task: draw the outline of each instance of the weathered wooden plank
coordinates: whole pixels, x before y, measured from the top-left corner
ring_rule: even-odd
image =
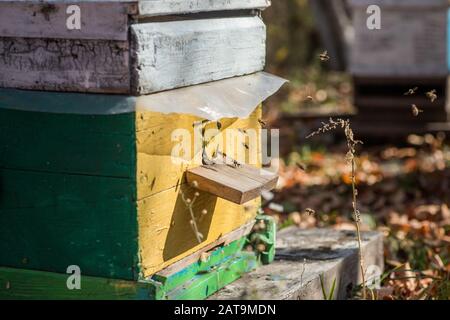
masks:
[[[265,9],[271,5],[271,0],[217,0],[213,1],[207,0],[141,0],[138,4],[140,16],[155,16],[177,14],[195,13],[199,12],[218,11],[236,10],[245,9]]]
[[[137,24],[130,27],[132,44],[132,94],[144,94],[212,81],[260,71],[264,68],[265,60],[265,46],[266,32],[265,25],[259,17],[240,17],[232,18],[196,20]]]
[[[60,91],[94,92],[113,93],[129,93],[130,89],[129,60],[129,53],[128,42],[122,41],[91,40],[47,39],[0,37],[0,87]]]
[[[235,167],[231,164],[213,164],[215,165],[201,166],[188,170],[186,174],[188,182],[192,183],[195,181],[198,185],[198,189],[204,191],[208,192],[219,197],[238,204],[242,204],[260,196],[263,190],[272,190],[276,185],[279,176],[263,169],[253,168],[247,165],[242,164]]]
[[[104,115],[87,115],[61,114],[4,109],[0,107],[0,167],[25,170],[31,170],[52,172],[129,178],[134,180],[136,175],[136,155],[134,125],[134,114]],[[3,100],[0,94],[0,106]],[[62,101],[67,101],[61,96]]]
[[[358,246],[355,233],[350,231],[339,231],[327,229],[318,229],[304,230],[294,227],[281,230],[277,235],[276,255],[275,260],[272,264],[263,266],[250,273],[216,293],[210,299],[227,300],[241,299],[297,300],[324,300],[320,277],[322,277],[324,286],[329,293],[332,283],[336,280],[336,287],[333,299],[347,299],[351,293],[351,289],[356,287],[361,281],[361,277],[358,259]],[[364,232],[363,236],[362,247],[364,263],[366,268],[371,267],[371,270],[380,270],[380,276],[384,266],[383,259],[383,235],[376,232]]]
[[[24,299],[28,300],[33,299],[44,300],[48,299],[55,300],[68,300],[72,299],[95,300],[147,300],[152,298],[155,290],[154,286],[150,283],[119,280],[89,276],[81,274],[81,290],[69,290],[67,287],[67,280],[70,274],[46,272],[22,269],[0,267],[0,299],[5,300],[14,299],[12,300]]]
[[[198,229],[203,236],[203,241],[199,244],[190,222],[192,218],[188,209],[182,198],[181,190],[187,198],[193,199],[195,190],[185,184],[185,185],[175,187],[139,201],[137,202],[138,211],[140,262],[143,276],[148,277],[178,261],[207,246],[228,233],[255,219],[260,200],[256,199],[244,205],[238,205],[203,192],[198,196],[193,205],[194,214],[199,219],[197,223]],[[206,214],[201,213],[206,209]]]
[[[0,1],[0,36],[5,37],[48,38],[106,40],[120,40],[125,41],[128,37],[128,14],[137,14],[137,5],[130,2],[118,1],[53,1],[49,2],[33,1],[7,1]],[[69,7],[75,5],[78,7],[81,24],[79,29],[69,29],[67,25],[67,19],[75,13]]]
[[[69,265],[79,265],[83,274],[87,275],[126,279],[137,279],[139,274],[138,265],[138,255],[136,207],[134,202],[135,184],[131,179],[123,179],[82,175],[64,175],[15,170],[0,169],[0,265],[5,266],[65,273]]]

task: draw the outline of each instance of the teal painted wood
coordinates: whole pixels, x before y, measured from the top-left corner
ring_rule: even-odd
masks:
[[[136,104],[136,98],[132,96],[103,94],[92,94],[61,92],[51,92],[0,88],[0,109],[8,109],[63,114],[96,115],[114,115],[126,113],[134,113]],[[121,128],[117,127],[114,132],[128,133],[129,127]]]
[[[240,252],[224,261],[211,270],[210,272],[197,274],[189,281],[171,291],[165,293],[164,299],[171,300],[196,300],[205,299],[227,285],[240,278],[244,274],[257,268],[259,264],[257,256],[253,253]]]
[[[135,124],[135,114],[107,115],[85,115],[63,114],[23,111],[0,108],[0,167],[64,173],[75,173],[79,174],[134,178],[136,170]]]
[[[170,277],[164,284],[154,280],[127,281],[87,276],[81,274],[81,290],[68,290],[66,283],[70,274],[57,273],[0,267],[0,299],[91,299],[95,300],[112,299],[151,300],[171,300],[204,299],[213,294],[231,282],[239,278],[245,273],[255,269],[259,264],[257,256],[254,252],[242,252],[241,247],[247,238],[242,238],[227,246],[218,248],[211,254],[211,258],[208,262],[192,264],[185,269]]]
[[[240,252],[247,241],[246,236],[233,242],[226,246],[222,246],[211,253],[206,261],[199,261],[174,274],[167,277],[156,274],[151,279],[162,284],[165,292],[170,291],[193,278],[194,276],[211,272],[216,267],[234,255]]]
[[[68,290],[67,285],[67,280],[70,274],[66,274],[20,269],[0,267],[0,300],[73,300],[77,299],[82,300],[149,300],[154,296],[155,286],[146,282],[138,282],[104,278],[86,276],[81,273],[81,289]]]
[[[69,265],[78,265],[84,274],[88,275],[124,279],[137,279],[139,274],[138,265],[137,221],[135,199],[135,182],[130,179],[76,175],[43,173],[0,168],[0,265],[5,266],[50,271],[64,273]]]

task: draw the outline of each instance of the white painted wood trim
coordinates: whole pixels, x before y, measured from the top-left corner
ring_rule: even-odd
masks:
[[[139,15],[144,16],[157,16],[175,14],[181,14],[201,12],[220,11],[247,9],[265,9],[271,5],[271,0],[190,0],[141,0],[138,5],[139,7]]]
[[[208,82],[252,73],[263,70],[265,63],[265,52],[266,30],[265,25],[259,17],[240,17],[238,18],[226,18],[137,24],[131,26],[132,47],[131,51],[133,62],[132,71],[132,93],[137,94],[145,94]]]
[[[118,40],[123,41],[128,39],[128,14],[133,14],[137,13],[137,8],[135,4],[124,2],[84,1],[62,2],[64,1],[52,2],[22,1],[8,1],[0,0],[0,36],[5,37],[48,38],[71,39],[110,40]],[[66,25],[67,18],[71,15],[66,13],[67,7],[72,4],[76,4],[80,9],[81,15],[81,28],[78,30],[69,30]]]

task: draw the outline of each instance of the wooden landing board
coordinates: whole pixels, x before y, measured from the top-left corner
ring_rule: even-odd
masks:
[[[328,294],[334,280],[336,280],[336,287],[333,299],[348,299],[349,289],[354,288],[361,282],[358,259],[358,247],[355,233],[351,231],[339,231],[328,229],[319,229],[303,230],[296,227],[290,227],[277,233],[276,257],[273,263],[261,267],[229,285],[215,294],[209,299],[221,300],[322,300],[323,296],[320,279],[321,275]],[[376,232],[365,232],[362,236],[362,248],[365,267],[383,272],[383,235]]]
[[[278,175],[264,169],[260,169],[243,164],[235,166],[232,164],[216,164],[206,166],[204,165],[187,171],[187,179],[189,183],[197,182],[199,190],[205,191],[224,199],[238,204],[242,204],[258,197],[263,190],[270,190],[274,188],[278,180]]]

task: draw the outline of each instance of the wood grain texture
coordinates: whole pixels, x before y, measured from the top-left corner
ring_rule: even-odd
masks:
[[[141,0],[138,4],[140,16],[155,16],[175,14],[181,14],[201,12],[234,10],[245,9],[264,9],[271,5],[271,0],[217,0],[213,1],[207,0]]]
[[[186,196],[192,198],[195,190],[185,184],[159,193],[145,199],[138,201],[139,247],[141,270],[144,277],[150,276],[176,262],[205,247],[230,232],[238,228],[254,219],[260,203],[259,198],[243,205],[238,205],[202,192],[195,202],[193,208],[196,215],[201,216],[202,209],[208,211],[198,223],[199,231],[204,235],[203,243],[198,243],[189,221],[191,220],[189,212],[180,194],[180,187]]]
[[[81,115],[23,111],[0,108],[0,167],[15,169],[86,175],[116,177],[135,179],[136,169],[136,157],[134,123],[134,114],[104,115]],[[3,100],[0,94],[0,106]]]
[[[136,208],[134,201],[135,185],[131,179],[124,179],[78,175],[68,175],[4,169],[0,169],[0,265],[12,267],[65,273],[68,266],[74,264],[80,266],[82,274],[86,275],[125,279],[137,279],[139,274],[138,265],[138,254]]]
[[[261,71],[264,67],[265,61],[265,46],[266,32],[265,25],[259,17],[240,17],[238,18],[208,19],[137,24],[130,27],[132,46],[132,94],[144,94],[212,81]]]
[[[67,280],[70,274],[64,273],[56,273],[13,268],[8,268],[0,267],[0,299],[5,300],[90,300],[150,300],[154,294],[155,288],[151,283],[128,281],[98,277],[91,277],[83,274],[82,269],[81,290],[67,290]],[[9,289],[5,288],[9,285]]]
[[[136,177],[137,183],[137,199],[140,200],[162,191],[166,190],[186,182],[186,169],[198,167],[201,163],[202,157],[201,139],[197,145],[194,144],[194,131],[193,124],[203,119],[189,115],[175,114],[164,115],[160,113],[150,112],[137,112],[136,117],[136,131],[137,169]],[[257,166],[261,163],[260,136],[260,125],[258,121],[261,117],[263,107],[257,106],[249,118],[243,119],[232,118],[220,119],[221,129],[215,136],[208,137],[207,155],[212,155],[217,148],[222,152],[226,150],[232,150],[236,153],[240,152],[244,159],[248,159],[251,150],[234,147],[227,137],[227,130],[240,130],[254,129],[256,133],[255,143],[258,147],[257,153]],[[171,155],[173,147],[179,142],[171,138],[172,132],[177,129],[184,129],[191,137],[191,157],[182,162],[175,162]],[[206,129],[212,129],[217,128],[216,121],[206,125]],[[201,138],[200,131],[197,136]]]
[[[155,274],[156,277],[167,278],[179,272],[188,267],[188,266],[201,260],[202,255],[206,254],[207,258],[217,247],[229,245],[232,242],[248,235],[249,235],[256,221],[250,221],[250,222],[242,226],[237,229],[230,232],[211,243],[203,248],[180,260],[174,263],[168,267]]]
[[[328,294],[333,282],[337,281],[333,299],[346,299],[351,298],[349,288],[355,288],[361,281],[361,275],[359,269],[358,245],[355,239],[355,233],[351,231],[341,231],[326,229],[314,229],[306,230],[295,227],[282,229],[277,235],[276,254],[275,261],[268,265],[263,266],[226,287],[214,295],[209,299],[228,300],[323,300],[324,296],[321,287],[321,275]],[[382,273],[384,267],[383,250],[383,237],[381,233],[375,232],[363,232],[362,237],[362,252],[366,268],[377,265]]]
[[[127,42],[119,41],[91,40],[48,39],[18,38],[0,37],[0,87],[60,91],[119,93],[128,93],[130,88],[129,67],[129,50]]]
[[[70,39],[113,40],[127,41],[128,36],[128,14],[137,14],[137,9],[136,4],[120,1],[74,1],[70,2],[60,1],[45,2],[33,1],[0,1],[0,36],[5,37],[49,38]],[[70,5],[77,5],[80,9],[81,28],[78,30],[71,30],[67,28],[66,21],[70,15],[65,12]]]
[[[230,164],[213,164],[215,165],[201,166],[187,170],[187,181],[192,184],[195,180],[198,184],[198,189],[209,193],[237,204],[242,204],[260,196],[263,190],[270,190],[274,188],[278,180],[278,176],[263,169],[259,169],[243,164],[235,167]]]

